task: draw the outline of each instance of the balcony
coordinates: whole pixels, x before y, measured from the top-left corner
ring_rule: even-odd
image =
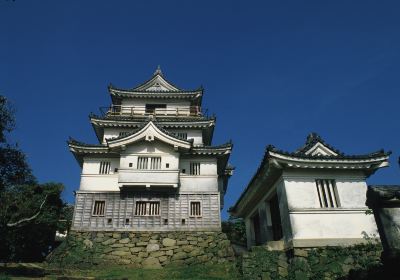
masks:
[[[179,170],[148,170],[126,169],[119,169],[118,181],[119,187],[128,186],[145,186],[148,188],[156,186],[164,187],[170,187],[177,188],[179,183]]]
[[[128,106],[116,105],[112,105],[109,107],[104,107],[100,108],[103,116],[144,116],[148,115],[165,116],[202,116],[203,114],[200,106],[192,106],[177,108],[167,108],[166,106],[163,108],[152,107],[140,106]]]

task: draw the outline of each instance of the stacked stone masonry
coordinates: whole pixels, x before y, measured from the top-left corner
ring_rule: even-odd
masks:
[[[108,232],[87,232],[71,231],[65,245],[60,247],[53,257],[53,262],[62,261],[59,257],[71,254],[77,250],[91,252],[95,263],[120,264],[129,265],[146,268],[160,268],[169,264],[175,264],[188,265],[196,263],[220,263],[234,260],[234,254],[230,242],[224,233],[218,232]]]
[[[330,247],[310,249],[294,249],[286,251],[269,251],[264,247],[253,247],[251,252],[244,254],[240,263],[242,272],[244,279],[280,280],[293,279],[299,280],[316,279],[323,279],[327,280],[340,279],[361,279],[356,276],[358,272],[366,271],[371,268],[380,266],[380,256],[382,249],[381,245],[371,244],[346,247]],[[353,278],[348,276],[353,274]]]

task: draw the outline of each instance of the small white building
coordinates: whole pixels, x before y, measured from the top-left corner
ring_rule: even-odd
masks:
[[[234,169],[227,164],[232,148],[232,143],[216,146],[211,146],[216,117],[205,116],[201,109],[203,89],[191,90],[182,90],[166,80],[159,68],[150,79],[133,89],[120,89],[110,86],[109,91],[112,103],[102,116],[90,115],[90,120],[99,141],[99,144],[85,144],[72,139],[67,143],[82,169],[80,186],[77,192],[72,226],[73,230],[169,231],[186,230],[204,231],[221,230],[220,210],[223,206],[223,198],[227,188],[228,179]]]
[[[365,242],[365,236],[377,236],[377,228],[372,215],[366,215],[367,208],[365,204],[367,187],[366,179],[378,169],[387,166],[390,152],[379,151],[372,154],[348,156],[329,145],[314,133],[309,135],[305,145],[293,153],[278,150],[272,146],[268,146],[261,164],[256,173],[234,206],[230,210],[230,214],[245,219],[248,246],[266,244],[273,248],[311,247],[326,246],[345,246]]]

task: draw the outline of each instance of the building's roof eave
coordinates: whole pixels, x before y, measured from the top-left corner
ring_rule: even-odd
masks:
[[[215,125],[215,118],[197,117],[174,118],[172,117],[159,117],[155,116],[154,119],[158,124],[165,128],[166,127],[180,128],[201,127],[201,128],[210,127]],[[93,114],[90,117],[90,122],[94,125],[104,127],[137,127],[143,123],[149,117],[147,116],[139,117],[135,119],[134,117],[111,117],[105,118],[97,116]]]

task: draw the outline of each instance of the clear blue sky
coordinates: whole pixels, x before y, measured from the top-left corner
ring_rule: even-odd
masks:
[[[94,144],[96,139],[87,115],[110,103],[107,86],[110,82],[119,87],[131,87],[149,78],[159,63],[168,79],[182,88],[205,87],[204,106],[217,115],[214,145],[232,139],[235,147],[230,161],[238,168],[230,182],[224,211],[235,202],[259,165],[266,145],[271,144],[290,151],[302,145],[308,133],[316,131],[328,142],[348,154],[368,153],[381,148],[392,150],[391,167],[379,171],[369,179],[369,184],[400,184],[400,170],[397,162],[400,151],[399,105],[400,101],[400,1],[143,1],[54,1],[0,0],[0,94],[7,96],[17,109],[17,129],[11,136],[27,154],[34,173],[41,182],[57,181],[65,184],[64,198],[69,202],[73,201],[72,191],[79,187],[80,169],[65,142],[69,136]]]

